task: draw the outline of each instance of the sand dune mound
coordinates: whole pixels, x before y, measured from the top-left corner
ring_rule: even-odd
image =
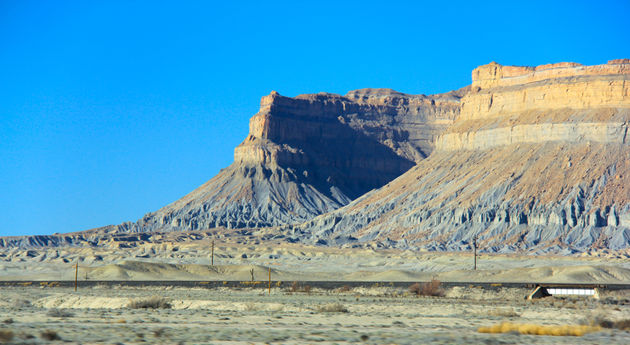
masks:
[[[257,265],[214,265],[216,266],[197,264],[177,264],[136,261],[120,261],[122,262],[107,265],[93,269],[90,273],[91,279],[96,280],[221,280],[251,280],[251,270],[253,269],[255,279],[266,279],[268,276],[268,268]],[[272,275],[277,277],[281,272],[272,269]]]
[[[378,272],[374,272],[362,271],[350,274],[343,277],[347,280],[352,281],[381,281],[385,282],[392,281],[390,282],[403,281],[418,281],[423,280],[430,279],[430,273],[415,272],[403,270],[388,270],[386,271]]]
[[[518,268],[503,270],[491,270],[467,271],[459,270],[442,273],[437,276],[439,280],[448,281],[466,281],[489,282],[517,282],[540,283],[558,283],[571,284],[608,283],[612,284],[619,283],[627,283],[630,279],[630,269],[610,266],[600,266],[581,265],[577,266],[563,266],[527,268]]]

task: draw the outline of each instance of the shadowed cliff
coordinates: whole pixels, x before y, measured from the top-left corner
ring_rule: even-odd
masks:
[[[371,190],[379,188],[402,174],[432,151],[435,139],[459,113],[459,100],[464,91],[435,96],[407,95],[387,89],[365,89],[350,92],[346,97],[324,93],[298,96],[294,98],[284,97],[275,92],[262,98],[260,111],[251,118],[249,135],[235,150],[235,162],[199,188],[173,203],[153,213],[148,214],[134,224],[122,224],[121,231],[161,231],[205,229],[217,227],[236,228],[258,228],[303,222],[321,214],[335,210]]]

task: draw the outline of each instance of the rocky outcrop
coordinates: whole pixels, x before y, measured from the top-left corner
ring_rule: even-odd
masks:
[[[436,145],[439,150],[485,149],[502,145],[520,143],[538,143],[550,141],[575,142],[628,143],[627,131],[630,118],[630,65],[622,60],[611,60],[608,65],[584,66],[573,63],[562,63],[531,67],[502,66],[494,63],[476,68],[473,72],[473,83],[470,92],[463,98],[461,115],[457,122],[436,140]]]
[[[540,253],[585,251],[599,248],[618,249],[630,247],[630,148],[627,133],[630,116],[630,64],[624,60],[613,60],[606,65],[588,66],[566,63],[532,67],[508,67],[494,63],[474,69],[471,91],[463,97],[461,115],[436,141],[436,148],[432,155],[405,174],[378,190],[361,197],[345,207],[287,231],[304,242],[342,245],[376,240],[388,246],[425,248],[432,250],[468,250],[475,235],[484,250],[504,252],[527,251]]]
[[[590,142],[609,143],[629,145],[628,124],[627,120],[623,122],[583,122],[527,124],[514,125],[510,127],[504,127],[459,133],[448,133],[439,137],[435,143],[439,150],[483,150],[499,146],[520,143],[538,143],[551,141],[571,143]],[[630,119],[630,109],[622,109],[619,113]]]
[[[261,228],[303,222],[323,213],[333,211],[369,191],[380,187],[402,174],[433,151],[435,139],[459,115],[459,101],[466,89],[445,94],[430,96],[404,94],[387,89],[364,89],[349,92],[346,96],[325,93],[302,95],[293,98],[281,96],[276,91],[262,98],[259,112],[251,118],[249,135],[234,151],[234,163],[209,181],[181,199],[157,211],[146,215],[136,223],[119,225],[120,232],[192,230],[220,227],[231,228]]]
[[[542,144],[507,145],[489,150],[451,152],[439,150],[402,176],[380,189],[369,193],[343,208],[316,218],[300,226],[287,230],[295,239],[313,244],[350,245],[356,243],[376,241],[388,246],[434,250],[470,250],[473,236],[478,236],[480,245],[485,251],[498,252],[526,251],[539,253],[552,252],[568,253],[596,249],[620,249],[630,247],[630,189],[630,150],[621,145],[595,144],[564,145],[549,142]]]
[[[132,233],[221,228],[268,228],[257,232],[262,240],[270,238],[321,245],[352,246],[378,242],[378,246],[435,250],[469,250],[474,237],[484,252],[572,253],[593,250],[630,248],[630,60],[621,59],[597,66],[563,63],[532,67],[504,66],[492,63],[473,70],[472,86],[441,95],[408,95],[387,89],[365,89],[352,91],[344,96],[324,93],[284,97],[275,92],[261,99],[260,111],[251,118],[249,135],[234,151],[235,162],[195,191],[138,221],[79,234],[0,239],[0,247],[90,244],[100,245],[99,238],[114,246],[135,241]]]

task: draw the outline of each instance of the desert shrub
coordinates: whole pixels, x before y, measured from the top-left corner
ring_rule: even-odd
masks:
[[[48,341],[61,340],[60,336],[57,333],[57,332],[50,330],[44,330],[40,335],[41,338]]]
[[[290,292],[297,292],[299,289],[299,285],[297,281],[293,281],[290,288]]]
[[[29,301],[24,299],[19,299],[15,301],[14,306],[14,307],[19,308],[25,308],[33,306],[31,305],[33,304]]]
[[[53,317],[57,317],[61,318],[72,317],[74,316],[74,313],[71,312],[66,310],[60,309],[55,309],[53,308],[48,311],[47,315]]]
[[[310,293],[312,288],[311,287],[310,285],[301,286],[297,281],[294,281],[291,285],[289,289],[289,291],[293,293],[296,292],[303,292]]]
[[[589,323],[592,326],[598,326],[604,328],[612,329],[616,329],[630,331],[630,319],[626,319],[614,321],[601,317],[597,317]]]
[[[433,279],[429,282],[420,284],[419,283],[415,283],[410,286],[409,289],[410,292],[418,296],[428,296],[443,297],[445,294],[441,287],[441,281]]]
[[[11,330],[1,329],[0,330],[0,342],[9,342],[13,339],[14,335],[14,334]]]
[[[352,286],[351,288],[349,285],[345,285],[341,287],[338,290],[338,292],[348,292],[352,290]]]
[[[166,298],[158,296],[152,296],[152,297],[133,300],[127,305],[128,308],[137,309],[166,309],[171,308],[171,304]]]
[[[339,303],[329,303],[331,304],[322,305],[317,307],[318,312],[327,312],[331,313],[332,312],[342,313],[346,313],[349,311],[346,307]]]
[[[498,309],[489,310],[487,314],[491,316],[504,317],[520,317],[520,314],[516,312],[513,308],[496,308]]]
[[[257,304],[250,302],[245,304],[244,309],[246,311],[256,311],[260,308],[257,305]]]
[[[441,282],[438,280],[433,279],[429,282],[422,284],[421,287],[420,295],[425,296],[433,296],[442,297],[444,296],[444,292],[441,287]]]
[[[622,330],[629,331],[630,331],[630,319],[623,319],[625,320],[620,320],[615,322],[615,328]]]
[[[154,336],[157,338],[161,337],[165,335],[166,329],[162,328],[156,328],[158,329],[154,329],[153,332]]]

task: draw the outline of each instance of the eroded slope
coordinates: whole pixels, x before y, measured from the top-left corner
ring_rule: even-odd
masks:
[[[402,174],[432,151],[436,137],[452,122],[459,112],[459,100],[466,90],[431,96],[402,94],[388,89],[364,89],[350,92],[345,96],[324,93],[298,96],[294,98],[284,97],[275,92],[262,98],[259,112],[251,118],[249,135],[234,151],[235,162],[205,184],[181,199],[153,213],[148,214],[134,224],[123,224],[119,231],[161,231],[205,229],[218,227],[235,228],[258,228],[303,222],[323,213],[335,210],[367,192],[380,187]]]
[[[431,156],[402,176],[379,190],[370,193],[341,209],[313,220],[293,230],[296,236],[312,242],[341,244],[376,240],[388,245],[404,247],[414,246],[442,250],[470,249],[473,237],[478,236],[480,247],[490,251],[570,252],[601,248],[619,249],[630,247],[630,147],[627,134],[630,106],[629,60],[617,60],[601,66],[583,66],[575,64],[546,65],[535,68],[503,66],[493,63],[474,70],[471,91],[462,100],[462,115],[436,142],[436,149]]]

